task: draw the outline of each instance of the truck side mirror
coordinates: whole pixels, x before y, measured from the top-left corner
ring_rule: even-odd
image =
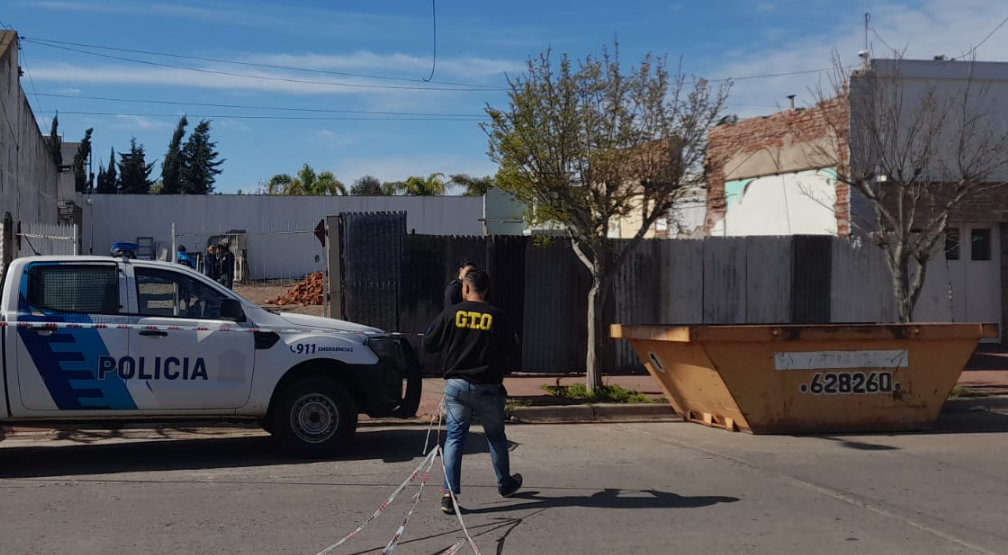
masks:
[[[220,314],[222,319],[232,320],[238,323],[245,322],[246,318],[244,311],[240,302],[234,299],[227,298],[222,300],[220,308]]]

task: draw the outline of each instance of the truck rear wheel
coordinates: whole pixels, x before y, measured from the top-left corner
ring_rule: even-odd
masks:
[[[333,380],[316,378],[296,381],[284,389],[276,400],[271,425],[273,435],[287,451],[304,458],[321,458],[335,455],[347,443],[354,433],[357,425],[357,413],[355,403],[343,385]]]

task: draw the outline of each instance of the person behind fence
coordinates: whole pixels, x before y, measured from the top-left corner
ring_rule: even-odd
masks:
[[[476,264],[469,260],[464,259],[460,263],[457,278],[450,281],[445,288],[444,297],[444,310],[463,301],[462,292],[462,282],[465,276],[468,272],[477,268]]]
[[[194,267],[192,259],[187,252],[185,245],[179,245],[177,248],[177,263],[187,266],[191,268]]]
[[[446,475],[441,510],[447,514],[455,514],[451,493],[457,497],[461,492],[461,464],[465,443],[474,413],[482,424],[489,447],[499,493],[502,497],[510,497],[522,486],[521,474],[510,474],[510,461],[504,421],[507,392],[503,385],[505,359],[517,345],[517,336],[504,311],[487,303],[485,298],[490,286],[488,274],[484,270],[473,269],[464,275],[461,285],[463,301],[448,308],[436,317],[423,340],[424,349],[432,353],[442,352],[447,431],[444,453]]]
[[[220,275],[219,280],[222,284],[230,289],[233,285],[235,265],[235,258],[229,247],[228,242],[224,242],[219,245],[218,252],[219,271]]]
[[[204,260],[204,274],[211,279],[218,282],[220,278],[220,271],[218,255],[218,250],[216,245],[208,245]]]

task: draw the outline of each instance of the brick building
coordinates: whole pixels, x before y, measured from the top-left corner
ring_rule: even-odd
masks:
[[[791,235],[855,235],[871,218],[861,196],[836,179],[838,164],[842,172],[854,155],[847,138],[860,136],[850,125],[865,125],[870,118],[863,102],[851,102],[845,95],[806,109],[791,108],[767,116],[751,118],[717,127],[710,133],[706,166],[708,178],[706,233],[710,236]],[[1008,216],[1008,187],[968,197],[949,221],[946,252],[931,260],[924,294],[940,301],[915,313],[915,320],[989,321],[1008,322],[1008,309],[1003,302],[1008,296],[1008,246]],[[859,80],[866,75],[898,80],[908,112],[925,92],[935,91],[940,99],[953,99],[951,106],[971,90],[971,107],[982,109],[991,120],[994,133],[1008,133],[1008,63],[952,61],[872,60],[866,72],[855,72],[851,81],[856,100]],[[994,178],[1008,182],[1008,170]],[[972,99],[982,91],[982,106]],[[954,141],[949,141],[948,153],[954,151]]]

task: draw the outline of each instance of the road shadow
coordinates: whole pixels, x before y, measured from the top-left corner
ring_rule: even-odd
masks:
[[[294,458],[286,455],[272,437],[265,435],[247,437],[211,437],[192,439],[154,439],[123,442],[96,441],[67,445],[46,445],[46,440],[34,445],[5,447],[0,442],[0,478],[35,478],[74,475],[112,474],[116,473],[258,467],[283,464],[312,464],[320,460]],[[359,431],[343,455],[324,460],[334,461],[375,460],[391,463],[412,461],[421,457],[426,435],[426,429],[388,429]],[[465,449],[466,455],[488,452],[483,434],[471,433]],[[107,439],[109,434],[102,432],[101,439]]]
[[[977,433],[1008,433],[1008,414],[1001,412],[1003,409],[992,410],[986,406],[982,398],[977,398],[975,402],[971,402],[970,407],[963,411],[943,411],[932,429],[921,433],[930,434],[954,434]]]
[[[721,503],[731,503],[739,501],[738,497],[716,496],[683,496],[673,493],[654,490],[642,490],[626,491],[615,488],[607,488],[590,495],[546,497],[535,491],[520,492],[508,500],[519,500],[519,503],[509,502],[505,504],[464,510],[462,514],[482,514],[539,509],[575,507],[606,509],[684,509],[705,507]]]
[[[824,439],[837,442],[842,446],[851,449],[863,451],[884,451],[899,450],[898,447],[882,444],[870,443],[852,440],[846,438],[829,436],[816,436]]]

